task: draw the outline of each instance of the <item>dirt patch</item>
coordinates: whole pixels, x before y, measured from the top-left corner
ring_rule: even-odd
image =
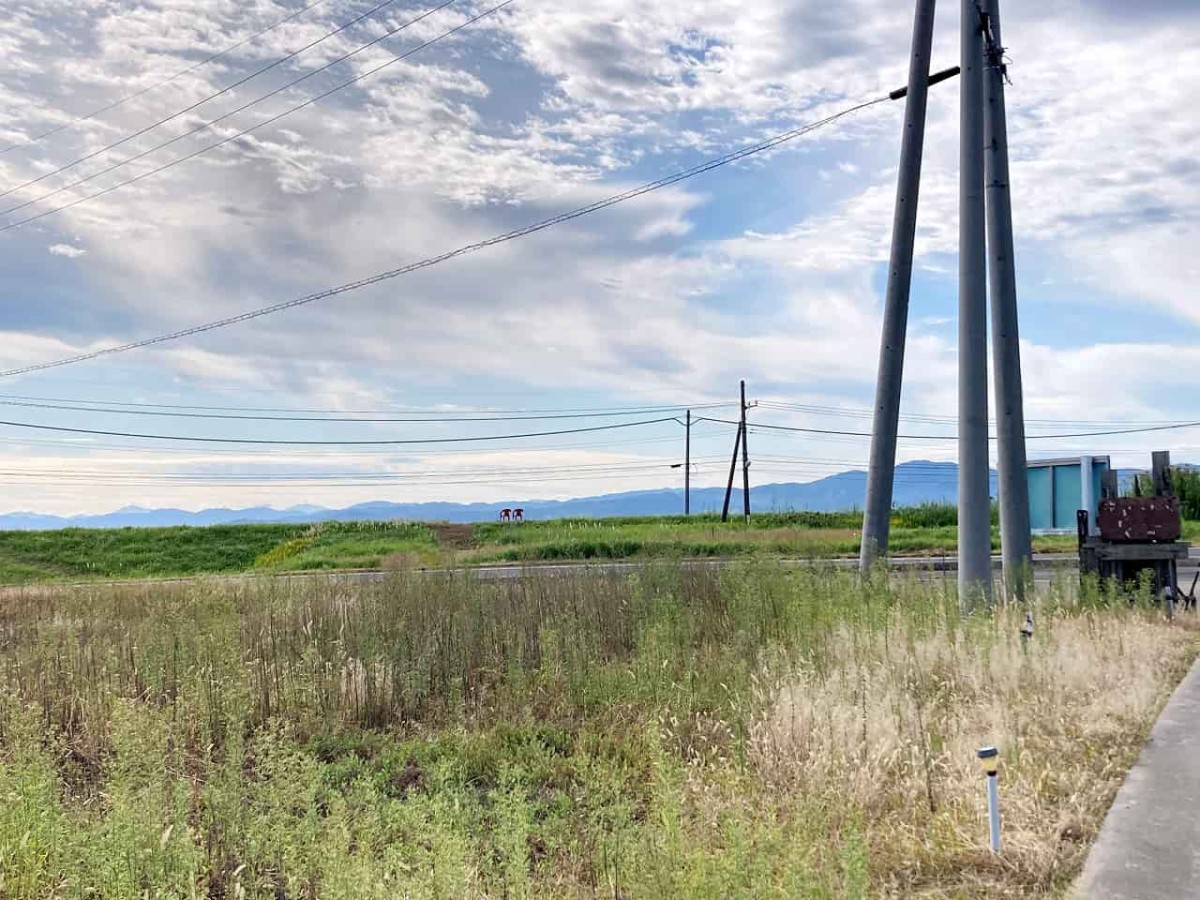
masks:
[[[389,554],[381,560],[380,568],[386,571],[407,571],[424,567],[427,561],[425,557],[415,552]]]
[[[466,549],[475,545],[474,526],[469,524],[433,524],[429,526],[433,532],[439,544],[446,547],[457,549]]]
[[[396,798],[403,798],[411,791],[419,791],[425,788],[425,771],[411,756],[407,761],[403,769],[393,772],[388,780],[386,787],[389,796]]]

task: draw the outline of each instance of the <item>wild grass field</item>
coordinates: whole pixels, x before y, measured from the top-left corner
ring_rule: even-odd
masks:
[[[963,615],[948,583],[880,578],[862,585],[851,575],[747,560],[718,572],[658,562],[630,576],[573,573],[485,584],[467,574],[395,573],[383,581],[226,582],[11,590],[0,598],[0,896],[7,898],[321,898],[1008,897],[1059,896],[1066,889],[1160,706],[1197,653],[1192,617],[1166,623],[1152,605],[1095,589],[1053,591],[1037,600],[1035,638],[1022,643],[1018,608]],[[1006,851],[997,859],[987,851],[983,786],[973,751],[992,742],[1001,748]]]
[[[0,584],[186,576],[201,574],[268,573],[349,569],[408,569],[505,562],[527,563],[590,560],[780,556],[801,559],[858,556],[860,517],[858,513],[798,513],[756,514],[749,526],[740,520],[722,523],[714,516],[555,520],[517,525],[494,523],[451,525],[443,523],[377,522],[322,523],[314,525],[232,525],[192,528],[71,529],[41,532],[0,532]],[[939,556],[953,553],[956,545],[955,509],[951,506],[930,505],[895,511],[891,549],[898,554]],[[1038,551],[1070,551],[1075,547],[1073,537],[1039,537],[1034,542]]]

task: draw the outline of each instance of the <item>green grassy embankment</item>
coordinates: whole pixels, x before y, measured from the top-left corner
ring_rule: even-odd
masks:
[[[304,532],[305,526],[281,525],[223,525],[200,528],[69,529],[54,531],[0,531],[0,584],[30,581],[160,577],[243,572],[252,568],[259,557]]]
[[[0,532],[0,583],[126,579],[214,574],[268,573],[354,569],[398,569],[511,562],[556,562],[580,560],[782,557],[809,559],[856,556],[859,550],[859,513],[757,513],[749,526],[738,520],[722,524],[716,516],[565,519],[516,525],[493,523],[470,525],[382,522],[325,523],[314,525],[228,525],[199,528],[182,528]],[[941,556],[953,554],[957,545],[953,506],[932,505],[895,511],[890,543],[894,554]],[[1072,536],[1036,537],[1034,549],[1040,552],[1071,552],[1075,542]],[[1185,537],[1200,537],[1200,523],[1186,523]],[[993,546],[999,548],[999,534],[994,529]]]

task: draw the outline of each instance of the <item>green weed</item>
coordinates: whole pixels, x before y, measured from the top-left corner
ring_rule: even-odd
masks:
[[[849,573],[748,560],[720,571],[658,562],[628,575],[544,575],[488,584],[463,573],[397,573],[376,584],[326,580],[14,590],[0,598],[0,896],[15,898],[274,897],[841,897],[916,894],[950,897],[1044,895],[1065,887],[1158,706],[1196,652],[1187,619],[1168,627],[1151,607],[1115,590],[1055,588],[1037,601],[1038,637],[1026,647],[1018,635],[1023,609],[964,616],[945,581],[857,580]],[[988,859],[973,748],[987,741],[1002,745],[1009,847],[1002,867]]]

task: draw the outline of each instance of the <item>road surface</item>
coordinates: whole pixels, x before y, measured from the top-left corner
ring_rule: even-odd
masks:
[[[427,576],[470,575],[482,581],[501,581],[532,577],[558,577],[582,573],[612,575],[633,572],[664,560],[640,560],[486,565],[467,567],[400,570],[407,573]],[[91,588],[101,586],[179,585],[199,582],[328,579],[358,582],[380,581],[395,573],[380,570],[355,570],[339,572],[250,573],[127,580],[37,583],[8,589]],[[892,571],[945,576],[958,570],[954,555],[916,557],[896,557],[890,560]],[[1074,554],[1034,554],[1035,582],[1047,585],[1060,577],[1069,577],[1077,570],[1077,558]],[[1200,571],[1200,548],[1193,548],[1191,556],[1179,565],[1179,582],[1182,590],[1187,591]],[[789,566],[828,566],[834,568],[857,568],[858,559],[781,559],[781,564]],[[721,558],[682,561],[684,568],[718,568],[734,563],[740,559]],[[1000,556],[994,556],[993,571],[1000,571]]]

